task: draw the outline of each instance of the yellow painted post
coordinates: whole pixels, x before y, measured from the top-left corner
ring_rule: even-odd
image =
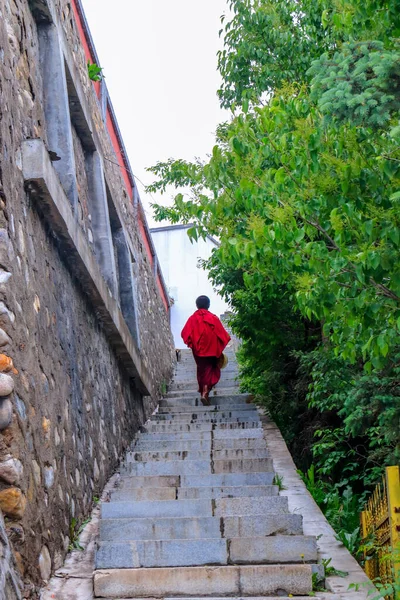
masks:
[[[396,582],[400,581],[400,467],[398,466],[386,467],[387,494],[388,498],[388,505],[391,545],[394,555],[394,562],[395,580]]]

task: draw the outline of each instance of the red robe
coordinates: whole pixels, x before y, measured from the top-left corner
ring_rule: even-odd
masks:
[[[182,331],[181,335],[184,343],[192,349],[197,366],[197,377],[199,386],[199,390],[202,394],[205,385],[207,385],[209,391],[217,384],[220,378],[220,369],[217,364],[217,360],[221,355],[226,346],[231,339],[218,317],[205,309],[199,309],[189,318]]]

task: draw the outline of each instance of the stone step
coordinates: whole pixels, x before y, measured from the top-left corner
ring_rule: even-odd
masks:
[[[233,438],[215,439],[213,441],[213,447],[214,451],[219,450],[237,449],[250,450],[264,448],[266,448],[266,442],[264,438],[241,438],[231,437]]]
[[[219,404],[215,403],[210,406],[203,406],[199,400],[200,406],[191,406],[186,404],[180,405],[173,400],[169,402],[169,406],[161,406],[157,412],[157,414],[170,414],[181,413],[204,414],[211,414],[229,411],[239,412],[258,411],[255,405],[250,403],[228,404]]]
[[[101,519],[109,519],[153,518],[154,522],[158,518],[176,518],[210,516],[245,516],[284,513],[288,513],[288,497],[280,496],[262,497],[218,498],[214,500],[208,499],[197,499],[154,501],[114,501],[101,504]]]
[[[182,597],[176,597],[164,598],[164,600],[226,600],[226,598],[221,598],[200,596],[198,597],[186,597],[188,598]],[[246,597],[246,600],[276,600],[276,596],[273,597],[269,596],[263,596],[261,597]],[[308,596],[296,596],[295,600],[309,600],[311,596],[307,595]],[[289,596],[279,596],[279,600],[293,600],[293,596],[287,597]],[[231,600],[243,600],[243,596],[233,596]],[[319,596],[313,596],[314,600],[324,600]],[[135,600],[133,599],[126,599],[129,600]]]
[[[211,598],[208,596],[199,596],[196,598],[177,598],[179,597],[171,598],[164,598],[164,600],[226,600],[226,598]],[[276,596],[272,597],[273,596],[247,596],[245,600],[276,600]],[[310,596],[296,596],[295,600],[310,600]],[[293,600],[293,596],[279,596],[279,600]],[[232,596],[232,600],[243,600],[243,596]],[[313,596],[314,600],[324,600],[319,596]],[[133,600],[133,598],[129,598],[126,600]]]
[[[306,536],[275,536],[264,538],[206,539],[196,540],[146,540],[126,542],[100,542],[96,554],[96,569],[139,568],[214,565],[253,564],[285,564],[308,563],[317,561],[317,546],[315,538]]]
[[[230,486],[267,485],[272,485],[273,480],[275,475],[274,472],[254,472],[250,473],[246,472],[244,473],[232,473],[214,474],[202,476],[183,475],[180,479],[180,483],[181,487],[214,487],[219,486],[223,487]]]
[[[250,429],[248,428],[244,429],[236,428],[233,430],[226,430],[219,428],[214,428],[212,432],[211,431],[211,427],[208,431],[200,431],[178,432],[166,431],[162,432],[154,431],[139,434],[136,440],[145,442],[154,441],[174,441],[207,440],[211,441],[211,433],[215,442],[217,440],[236,439],[264,439],[264,430],[260,427]]]
[[[151,420],[156,421],[170,420],[180,422],[186,421],[190,422],[225,421],[223,422],[238,421],[244,422],[251,421],[257,421],[259,418],[258,412],[253,407],[242,410],[231,410],[227,409],[223,410],[200,411],[192,412],[194,411],[186,412],[181,411],[175,412],[158,412],[151,416]]]
[[[132,451],[126,454],[126,462],[144,462],[157,461],[180,460],[210,460],[211,454],[211,449],[204,451],[189,451],[185,450],[179,451],[156,451],[152,450],[148,451]],[[224,459],[228,460],[246,458],[267,458],[269,455],[267,448],[261,449],[252,449],[248,450],[238,449],[213,450],[212,455],[212,460],[219,460]]]
[[[213,512],[215,516],[241,516],[264,515],[270,513],[288,513],[288,498],[284,496],[264,496],[262,497],[252,497],[224,498],[216,499],[214,503],[214,510]]]
[[[142,433],[139,434],[136,439],[139,442],[168,441],[175,441],[179,442],[184,441],[207,441],[211,443],[211,428],[209,431],[181,432],[160,432],[154,431]]]
[[[175,488],[206,487],[224,487],[272,485],[274,474],[273,472],[261,472],[257,473],[240,473],[201,475],[192,476],[188,475],[176,476],[143,476],[139,477],[121,476],[115,489],[127,489],[167,487]]]
[[[257,427],[243,427],[245,428],[236,427],[231,430],[226,428],[220,427],[215,427],[212,432],[214,440],[227,438],[231,439],[235,438],[239,439],[262,438],[264,437],[264,430],[257,425]]]
[[[232,423],[239,423],[243,425],[247,423],[260,423],[258,414],[250,412],[245,416],[241,413],[213,413],[196,416],[198,415],[189,413],[185,414],[156,414],[151,417],[151,423],[176,425],[185,424],[205,424],[228,425]]]
[[[186,595],[201,596],[206,589],[209,596],[258,596],[275,595],[279,592],[296,595],[306,595],[312,592],[312,572],[311,565],[296,565],[217,566],[211,567],[186,567],[160,568],[155,572],[153,568],[130,569],[113,569],[96,571],[94,577],[94,589],[95,597],[117,598],[142,597],[163,598],[174,595],[181,596]]]
[[[168,391],[165,397],[167,399],[172,399],[182,397],[193,399],[200,399],[200,394],[197,387],[189,387],[185,388],[172,389]],[[227,387],[217,388],[213,389],[210,393],[210,398],[217,398],[220,396],[231,395],[235,395],[240,394],[239,388],[238,384],[236,387],[233,382]]]
[[[176,372],[173,377],[173,383],[178,383],[190,381],[192,387],[195,387],[197,382],[197,373],[195,369],[190,368],[182,371]],[[221,387],[226,387],[226,382],[232,379],[239,380],[239,374],[237,369],[224,370],[225,371],[218,384]]]
[[[181,488],[173,487],[155,487],[137,488],[133,487],[127,488],[121,487],[123,488],[117,488],[111,492],[111,501],[125,501],[129,500],[134,501],[158,501],[175,500],[178,496],[178,490]]]
[[[197,396],[185,396],[181,395],[173,398],[167,396],[163,398],[160,402],[160,408],[171,407],[176,407],[180,406],[201,407],[203,406],[200,399],[200,394],[197,394]],[[210,396],[209,398],[211,407],[215,406],[222,407],[227,405],[231,406],[231,402],[229,399],[232,394],[228,396]],[[239,399],[235,401],[235,406],[246,406],[251,402],[244,401]],[[204,407],[207,408],[210,410],[210,407]]]
[[[188,499],[211,498],[215,499],[222,498],[254,497],[263,496],[276,496],[280,493],[278,487],[274,485],[261,485],[259,486],[238,486],[192,487],[185,487],[177,488],[177,495],[178,499]]]
[[[254,537],[263,537],[279,535],[302,535],[302,516],[298,514],[282,513],[277,514],[269,513],[264,515],[248,516],[233,516],[223,517],[211,516],[205,517],[147,518],[101,519],[100,524],[100,540],[114,542],[138,540],[194,539],[219,538]]]
[[[168,390],[170,391],[189,390],[198,391],[198,386],[197,382],[195,378],[190,378],[180,377],[178,381],[174,381],[168,386]],[[220,382],[217,385],[211,392],[218,391],[225,388],[235,388],[239,386],[239,381],[238,377],[234,375],[231,375],[228,377],[221,378]]]
[[[196,365],[182,365],[183,368],[176,371],[173,380],[175,381],[178,379],[191,379],[196,382],[197,372]],[[239,373],[237,367],[233,366],[227,366],[223,371],[224,378],[231,376],[238,377]]]
[[[133,452],[159,452],[176,451],[180,452],[187,451],[191,452],[196,451],[211,451],[211,439],[199,440],[180,440],[176,441],[170,440],[143,440],[139,437],[132,449]],[[256,449],[262,449],[266,448],[266,441],[262,438],[245,438],[241,439],[231,438],[233,439],[213,440],[212,446],[214,450],[243,449],[243,450]]]
[[[168,422],[164,423],[151,421],[145,425],[145,431],[149,433],[154,432],[166,433],[171,432],[194,432],[223,430],[248,429],[258,429],[263,430],[260,426],[260,421],[236,422],[206,423],[178,423]]]
[[[176,461],[172,460],[163,462],[143,462],[127,463],[125,466],[126,472],[133,476],[162,475],[204,475],[211,474],[211,465],[210,460],[182,460]],[[266,458],[245,459],[217,460],[213,460],[213,473],[217,474],[230,473],[273,472],[273,467],[271,459]]]
[[[169,475],[165,476],[161,475],[162,476],[140,476],[125,478],[123,476],[119,478],[118,483],[117,481],[116,490],[120,487],[125,486],[129,483],[129,486],[135,488],[145,488],[176,487],[180,487],[181,479],[179,475]]]
[[[221,394],[216,395],[210,394],[210,401],[216,401],[221,404],[246,404],[252,397],[248,394],[237,393],[233,394]],[[194,399],[199,398],[199,393],[197,393],[197,396],[188,396],[183,393],[181,395],[170,398],[167,395],[164,399],[174,403],[179,404],[181,400],[185,403]]]
[[[155,501],[113,501],[101,504],[101,519],[152,518],[154,519],[159,518],[187,517],[196,516],[212,516],[212,503],[210,499],[201,499],[197,500],[177,500]]]
[[[111,501],[146,501],[194,499],[209,499],[246,497],[269,496],[277,496],[279,492],[277,486],[271,485],[263,486],[223,486],[207,487],[169,488],[165,487],[157,488],[118,488],[111,492]]]

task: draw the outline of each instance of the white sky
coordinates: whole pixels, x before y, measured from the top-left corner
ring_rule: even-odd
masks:
[[[84,9],[99,57],[133,171],[146,185],[152,181],[152,175],[144,169],[170,157],[189,159],[196,157],[204,158],[212,149],[216,125],[229,117],[227,113],[220,109],[216,94],[220,81],[217,71],[217,51],[223,46],[217,32],[221,29],[220,16],[228,11],[227,0],[111,0],[83,0]],[[147,198],[139,181],[138,187],[145,209],[151,199]],[[153,224],[150,210],[146,210],[149,225]],[[161,200],[167,203],[167,195]]]

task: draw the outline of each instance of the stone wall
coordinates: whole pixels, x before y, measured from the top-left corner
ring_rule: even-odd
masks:
[[[59,567],[80,523],[84,520],[134,434],[156,405],[163,387],[170,377],[173,363],[173,348],[168,315],[157,288],[152,268],[137,225],[137,214],[123,180],[93,86],[87,76],[86,61],[70,4],[67,0],[2,0],[0,6],[0,372],[0,505],[5,517],[5,526],[11,538],[16,562],[26,585],[27,595],[34,597],[37,586]],[[143,395],[143,386],[134,384],[115,340],[111,340],[104,307],[94,304],[85,280],[81,279],[41,203],[41,195],[27,187],[22,168],[21,148],[26,140],[43,140],[49,150],[49,124],[43,111],[45,90],[40,65],[38,30],[41,14],[31,9],[48,3],[66,60],[84,96],[84,110],[91,122],[94,144],[102,160],[109,197],[122,222],[132,252],[138,340],[130,341],[140,368],[147,374],[147,395]],[[96,234],[91,226],[95,220],[88,204],[88,179],[83,162],[85,153],[71,125],[71,135],[75,136],[74,150],[79,212],[74,213],[94,258]],[[110,288],[109,293],[119,307],[121,298]],[[118,323],[121,316],[117,309],[113,319]]]

